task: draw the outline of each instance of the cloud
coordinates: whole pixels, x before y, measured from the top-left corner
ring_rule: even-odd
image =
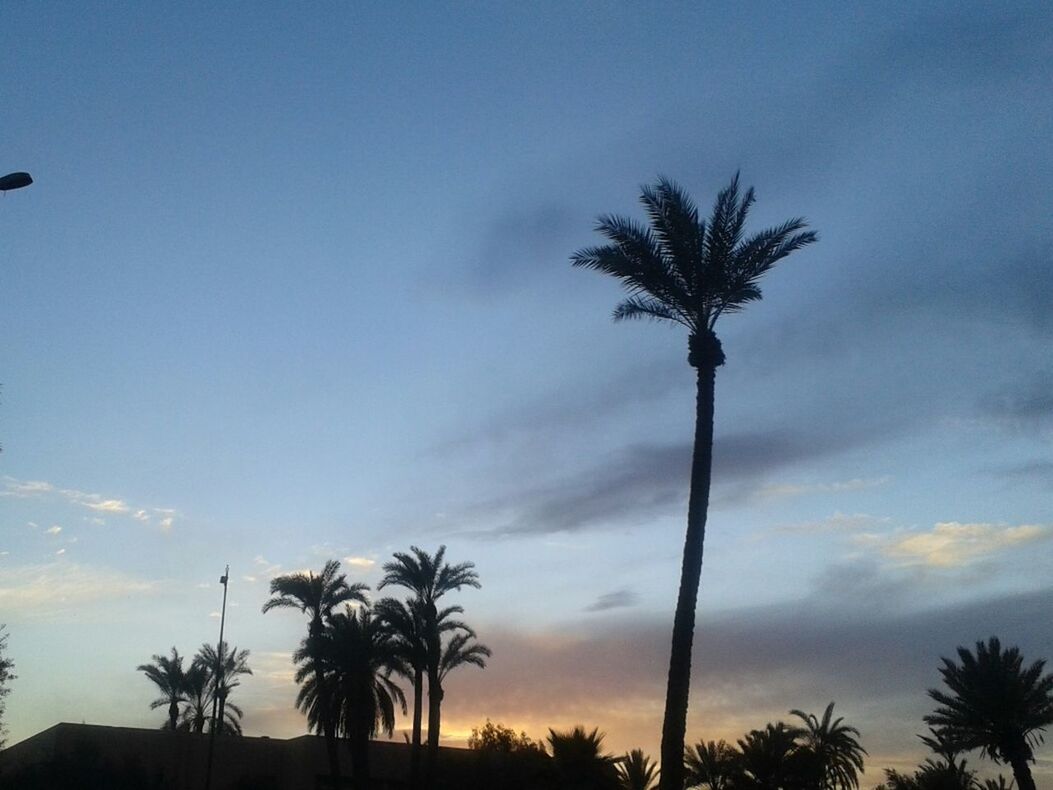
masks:
[[[825,519],[782,526],[775,528],[775,532],[794,533],[834,533],[853,532],[869,528],[873,528],[881,524],[887,524],[891,519],[876,517],[865,513],[851,514],[836,512]]]
[[[985,397],[980,400],[978,408],[981,414],[1012,431],[1029,433],[1053,427],[1053,371],[1047,371],[1031,376],[1013,387],[1004,389],[996,394]]]
[[[47,529],[46,532],[47,534],[56,535],[62,532],[62,527],[56,524]]]
[[[860,542],[875,546],[886,556],[896,561],[908,564],[920,564],[933,567],[960,567],[1005,550],[1052,537],[1053,529],[1047,526],[1033,525],[1010,526],[1002,524],[979,523],[939,522],[929,531],[860,536]]]
[[[864,479],[860,478],[829,483],[799,484],[768,484],[761,487],[757,490],[757,496],[764,498],[795,497],[819,493],[837,493],[870,489],[884,486],[893,479],[888,475],[875,478]]]
[[[83,609],[91,604],[152,592],[156,585],[115,571],[61,561],[43,565],[29,565],[5,569],[0,585],[0,608],[12,619],[30,618],[55,615],[67,611]]]
[[[132,515],[133,518],[142,522],[149,523],[150,517],[146,510],[142,509],[137,509]]]
[[[21,498],[35,497],[53,491],[54,487],[50,483],[43,481],[20,481],[14,478],[4,476],[4,482],[5,490],[0,492],[0,496],[7,496]]]
[[[364,557],[352,556],[343,557],[344,562],[353,567],[364,569],[370,569],[376,564],[375,560]]]
[[[630,607],[636,604],[639,596],[634,592],[626,588],[600,595],[595,602],[586,607],[584,611],[593,612],[605,611],[618,608],[625,608]]]
[[[55,553],[56,556],[60,556],[65,554],[66,553],[66,549],[64,548],[60,548],[62,549],[58,549]]]

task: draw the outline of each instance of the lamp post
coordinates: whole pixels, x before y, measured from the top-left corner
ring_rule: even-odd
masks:
[[[223,598],[221,612],[221,622],[219,640],[216,651],[217,657],[217,663],[214,681],[213,709],[212,713],[206,775],[205,790],[210,790],[211,786],[214,746],[217,727],[223,723],[217,721],[217,709],[218,699],[223,680],[223,639],[225,620],[225,609],[229,576],[229,565],[226,565],[224,574],[220,578],[220,582],[223,586]]]
[[[5,192],[26,187],[33,183],[33,179],[28,172],[14,172],[0,177],[0,192]]]

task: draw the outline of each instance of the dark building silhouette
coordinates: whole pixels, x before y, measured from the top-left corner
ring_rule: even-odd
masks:
[[[0,788],[84,790],[99,788],[111,790],[198,790],[204,787],[208,745],[208,735],[136,728],[60,723],[0,752]],[[212,785],[213,790],[329,790],[328,761],[323,737],[306,735],[289,739],[226,736],[217,739]],[[408,744],[394,741],[371,741],[371,787],[377,790],[402,790],[409,787],[410,752]],[[472,751],[443,747],[440,755],[441,786],[466,786],[474,784],[469,777],[475,764]],[[346,773],[351,768],[345,745],[341,744]],[[352,787],[346,776],[341,786]]]

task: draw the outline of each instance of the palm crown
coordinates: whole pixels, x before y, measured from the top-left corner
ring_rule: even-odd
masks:
[[[959,647],[957,651],[961,664],[943,657],[940,672],[951,694],[934,689],[929,690],[929,696],[941,705],[936,711],[925,718],[947,741],[963,751],[980,748],[988,757],[1010,763],[1015,759],[1033,760],[1032,747],[1042,740],[1042,731],[1053,722],[1053,674],[1043,675],[1044,661],[1038,660],[1025,670],[1018,647],[1003,650],[998,639],[993,636],[987,643],[977,642],[975,657],[967,648]]]
[[[186,700],[185,679],[185,671],[182,664],[184,659],[173,646],[170,656],[154,655],[151,663],[138,666],[137,670],[143,672],[157,687],[162,695],[150,703],[150,709],[169,706],[169,717],[164,725],[171,729],[175,729],[178,712],[178,705]]]
[[[692,199],[675,183],[665,178],[641,189],[640,199],[652,225],[649,229],[631,220],[613,215],[600,216],[596,229],[610,240],[611,244],[585,248],[572,255],[572,264],[608,273],[622,281],[630,294],[614,311],[614,319],[647,318],[681,323],[695,335],[711,331],[720,314],[739,310],[747,303],[761,298],[758,281],[776,262],[818,238],[799,217],[744,239],[744,224],[755,197],[751,187],[740,198],[738,174],[719,194],[709,220],[701,219]]]
[[[466,562],[455,565],[450,565],[444,562],[445,546],[440,546],[435,555],[431,556],[416,546],[411,546],[411,554],[399,552],[394,554],[395,560],[384,565],[385,575],[377,586],[379,590],[387,585],[401,586],[414,592],[425,606],[434,606],[436,600],[446,593],[459,589],[464,586],[480,587],[477,574],[474,570],[474,563]]]
[[[368,586],[362,583],[348,584],[344,574],[338,574],[340,563],[336,560],[329,560],[325,565],[321,574],[317,575],[310,571],[279,576],[271,580],[270,589],[272,596],[261,608],[264,613],[274,608],[295,608],[311,616],[311,632],[317,634],[324,619],[328,618],[334,609],[344,602],[355,601],[365,604]]]
[[[856,728],[843,724],[843,718],[832,719],[834,703],[830,702],[821,719],[812,714],[808,714],[796,709],[789,712],[805,721],[802,740],[817,759],[818,768],[822,773],[823,788],[847,790],[858,787],[858,773],[864,770],[863,756],[868,754],[858,741],[860,734]]]

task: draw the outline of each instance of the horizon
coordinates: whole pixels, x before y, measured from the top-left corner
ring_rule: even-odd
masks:
[[[595,218],[608,212],[643,220],[638,188],[666,175],[689,191],[704,214],[735,173],[758,191],[749,231],[802,215],[821,238],[765,276],[762,300],[716,325],[728,361],[717,373],[713,483],[696,631],[687,740],[735,739],[798,708],[819,714],[831,699],[870,753],[862,787],[918,763],[940,657],[995,635],[1031,660],[1053,658],[1053,310],[1051,183],[1053,20],[1040,2],[999,9],[937,3],[921,8],[610,6],[313,8],[72,6],[47,3],[4,8],[7,133],[0,172],[29,171],[35,183],[0,199],[5,258],[0,366],[0,611],[16,673],[4,716],[10,745],[61,721],[153,728],[164,719],[138,666],[175,645],[186,656],[218,638],[219,576],[231,565],[225,641],[250,651],[253,674],[236,692],[246,733],[286,737],[308,730],[294,700],[291,657],[305,631],[302,616],[261,610],[272,577],[339,559],[349,580],[375,586],[392,552],[446,545],[449,562],[474,561],[483,587],[451,595],[494,657],[452,674],[443,707],[443,744],[460,745],[487,718],[543,740],[548,728],[598,727],[615,754],[639,746],[656,758],[684,529],[695,399],[685,331],[609,319],[622,293],[613,279],[570,267],[573,251],[600,243]],[[1035,779],[1053,781],[1053,746],[1038,748]]]

